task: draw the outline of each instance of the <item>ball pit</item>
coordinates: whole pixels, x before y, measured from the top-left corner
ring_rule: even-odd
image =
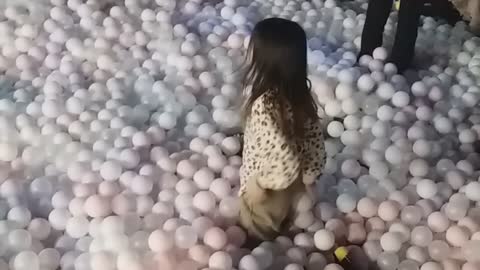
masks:
[[[290,1],[284,0],[147,0],[109,1],[49,0],[33,1],[21,0],[0,2],[0,239],[0,270],[133,270],[188,270],[343,269],[328,255],[335,243],[347,241],[361,246],[366,255],[383,270],[480,270],[480,172],[477,140],[480,136],[480,112],[477,107],[480,99],[480,39],[468,33],[466,24],[460,23],[452,27],[428,17],[423,18],[416,49],[421,64],[417,70],[397,75],[395,66],[386,62],[388,49],[378,47],[371,56],[365,56],[355,65],[366,5],[364,0],[343,3],[335,0]],[[293,238],[282,236],[248,250],[243,247],[247,240],[245,232],[237,225],[240,203],[238,197],[241,142],[234,134],[242,127],[238,109],[241,92],[241,78],[237,72],[242,66],[254,23],[271,15],[286,18],[300,23],[307,32],[309,76],[325,127],[327,160],[323,175],[316,182],[314,201],[305,196],[299,199],[293,223]],[[394,17],[387,22],[387,44],[393,40]]]

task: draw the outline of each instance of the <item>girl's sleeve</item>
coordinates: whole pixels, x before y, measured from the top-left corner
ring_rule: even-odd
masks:
[[[279,190],[286,189],[299,177],[300,165],[300,160],[298,150],[295,143],[288,141],[282,133],[272,114],[266,107],[263,98],[260,98],[253,104],[250,122],[253,126],[253,130],[255,155],[253,159],[258,159],[259,164],[259,173],[257,179],[258,184],[262,189]]]
[[[303,182],[308,185],[312,184],[315,180],[321,173],[324,166],[326,156],[325,154],[323,128],[320,121],[316,121],[312,122],[307,126],[303,148],[304,152],[303,157],[302,171],[303,173]]]

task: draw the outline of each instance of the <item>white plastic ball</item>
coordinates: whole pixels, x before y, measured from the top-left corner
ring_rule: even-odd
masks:
[[[316,232],[314,236],[314,242],[316,247],[320,250],[325,251],[331,249],[333,246],[335,241],[335,237],[333,233],[327,230],[323,229]]]
[[[88,233],[88,227],[89,223],[87,219],[86,218],[81,216],[76,216],[78,217],[73,217],[69,219],[66,225],[66,231],[71,237],[76,238],[80,238],[84,236]]]
[[[218,251],[214,253],[213,253],[209,260],[209,267],[215,269],[220,269],[231,270],[233,265],[233,262],[231,256],[227,253],[223,251]]]
[[[417,185],[416,189],[419,196],[425,199],[427,199],[431,198],[437,194],[438,190],[438,188],[436,184],[431,180],[427,179],[424,179],[417,183]]]
[[[15,257],[13,265],[14,265],[14,269],[22,270],[26,270],[28,269],[32,270],[36,270],[40,269],[40,266],[39,259],[36,253],[32,251],[23,251],[19,253],[15,256]]]
[[[191,247],[196,244],[198,238],[197,234],[193,228],[189,226],[180,226],[175,232],[175,240],[176,246],[180,248],[187,249]]]
[[[400,234],[396,232],[387,232],[381,237],[380,242],[382,247],[384,251],[389,252],[398,252],[400,249],[402,245],[402,240]]]

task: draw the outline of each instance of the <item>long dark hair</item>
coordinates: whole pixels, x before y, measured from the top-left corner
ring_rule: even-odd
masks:
[[[318,120],[316,104],[311,94],[311,86],[307,76],[307,46],[306,35],[303,29],[295,22],[279,18],[268,18],[256,24],[251,37],[247,53],[248,65],[244,80],[244,89],[250,88],[251,92],[247,96],[244,105],[244,117],[249,115],[255,100],[264,95],[273,106],[273,116],[282,131],[287,138],[302,138],[304,134],[304,125],[307,120]]]

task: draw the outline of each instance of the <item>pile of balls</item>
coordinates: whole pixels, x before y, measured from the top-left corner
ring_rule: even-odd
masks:
[[[356,55],[365,18],[366,1],[339,3],[333,0],[255,0],[204,1],[200,0],[128,0],[122,1],[80,0],[2,1],[0,13],[0,158],[0,270],[188,270],[343,269],[331,259],[330,251],[340,240],[361,245],[369,259],[384,270],[480,270],[480,156],[473,145],[480,137],[480,52],[480,39],[472,36],[463,22],[452,27],[431,18],[423,18],[417,45],[420,69],[399,76],[394,65],[385,63],[389,52],[384,48],[377,48],[372,56],[363,56],[356,66]],[[256,21],[273,16],[290,19],[302,25],[308,36],[308,62],[313,93],[319,104],[319,114],[325,123],[327,162],[316,186],[318,201],[304,195],[298,200],[292,238],[283,236],[250,250],[243,248],[247,235],[237,224],[239,209],[238,196],[241,141],[234,134],[240,130],[241,71],[250,34]],[[395,15],[387,23],[386,48],[392,43]]]

